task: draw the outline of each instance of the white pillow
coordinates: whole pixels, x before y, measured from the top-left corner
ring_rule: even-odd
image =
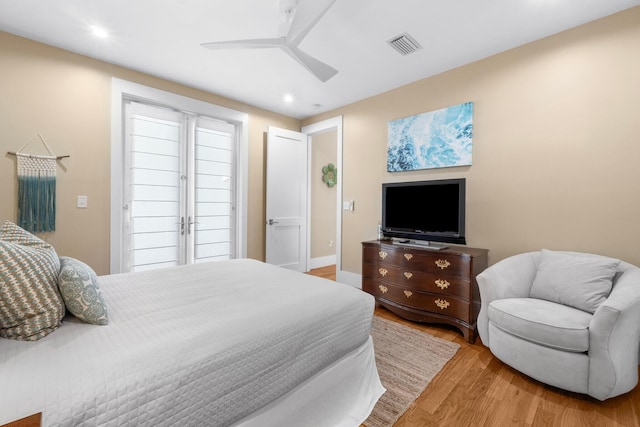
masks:
[[[574,254],[558,252],[542,249],[540,261],[530,294],[532,298],[542,299],[570,306],[593,314],[600,304],[604,302],[611,291],[613,278],[621,260],[590,254]]]

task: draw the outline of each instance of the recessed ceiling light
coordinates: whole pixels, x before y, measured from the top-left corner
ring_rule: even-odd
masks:
[[[107,38],[108,36],[108,34],[106,30],[100,27],[96,26],[92,26],[90,27],[92,32],[96,37],[103,38]]]
[[[293,95],[289,94],[285,94],[283,98],[283,99],[285,103],[291,103],[295,100],[294,99]]]

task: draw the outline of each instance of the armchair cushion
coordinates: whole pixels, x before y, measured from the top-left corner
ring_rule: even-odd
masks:
[[[537,272],[530,293],[531,297],[566,305],[591,313],[595,312],[599,305],[603,303],[611,291],[613,278],[620,261],[616,259],[594,255],[563,253],[542,249]]]
[[[532,298],[507,298],[509,299],[494,300],[489,304],[488,313],[489,322],[506,332],[531,342],[564,351],[575,352],[586,352],[589,348],[589,325],[593,316],[587,312],[571,307],[544,300]]]

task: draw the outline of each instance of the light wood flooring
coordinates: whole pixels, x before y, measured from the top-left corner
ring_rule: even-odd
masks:
[[[474,344],[467,343],[456,329],[446,326],[421,324],[405,321],[383,308],[375,308],[376,315],[416,328],[437,337],[460,344],[460,348],[453,358],[434,379],[402,417],[395,423],[393,427],[406,427],[449,426],[453,427],[474,426],[547,426],[570,427],[577,426],[610,427],[640,427],[640,386],[624,395],[601,402],[590,397],[563,391],[538,382],[516,371],[495,358],[478,338]],[[335,280],[335,266],[330,266],[313,270],[309,273]]]

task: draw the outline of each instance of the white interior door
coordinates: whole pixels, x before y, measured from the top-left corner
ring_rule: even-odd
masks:
[[[269,126],[268,130],[267,147],[266,195],[266,262],[276,265],[302,272],[307,271],[307,196],[307,138],[305,134]]]

